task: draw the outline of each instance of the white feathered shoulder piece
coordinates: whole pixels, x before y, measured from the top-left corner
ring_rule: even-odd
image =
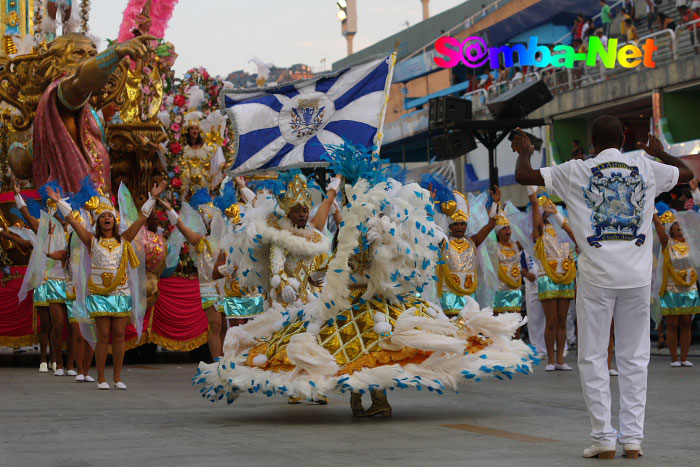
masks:
[[[276,204],[276,198],[267,191],[258,194],[255,204],[246,206],[245,213],[231,238],[228,254],[235,256],[238,267],[237,280],[240,286],[248,290],[268,290],[270,265],[269,267],[270,247],[269,243],[263,241],[262,236],[259,231],[261,226],[265,225],[269,216],[274,212]]]

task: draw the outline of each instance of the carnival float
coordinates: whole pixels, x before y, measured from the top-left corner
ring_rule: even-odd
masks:
[[[21,185],[24,199],[41,199],[36,189],[58,172],[60,185],[67,191],[78,191],[80,177],[88,174],[105,193],[116,192],[121,183],[127,187],[138,209],[147,199],[150,186],[166,178],[169,182],[169,198],[176,203],[187,199],[199,188],[212,188],[223,181],[225,167],[231,163],[233,144],[231,125],[219,110],[217,97],[225,85],[202,68],[189,70],[182,78],[175,78],[172,68],[177,57],[174,45],[163,40],[168,24],[178,0],[129,0],[117,38],[104,44],[90,30],[90,0],[3,0],[0,6],[2,15],[0,51],[0,228],[23,226],[25,221],[14,208],[13,178]],[[175,266],[165,270],[169,230],[165,213],[156,211],[149,219],[145,236],[148,306],[140,340],[131,324],[127,330],[127,349],[151,342],[169,350],[191,351],[207,343],[207,319],[201,307],[197,277],[185,248]],[[57,116],[42,108],[42,97],[55,90],[57,80],[74,72],[99,49],[125,43],[138,36],[154,37],[147,41],[148,53],[137,60],[121,60],[98,90],[92,93],[78,124],[82,154],[76,154],[75,163],[62,168],[50,150],[34,151],[38,145],[62,147],[53,141],[40,141]],[[0,347],[21,347],[38,343],[38,318],[33,309],[31,292],[21,303],[17,298],[30,255],[14,242],[3,238],[0,243]],[[106,147],[108,158],[96,151],[98,140]],[[100,164],[109,164],[95,171]]]

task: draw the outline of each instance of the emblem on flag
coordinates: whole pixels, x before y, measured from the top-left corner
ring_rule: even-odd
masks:
[[[326,145],[337,145],[347,141],[359,146],[379,148],[381,144],[381,133],[395,61],[395,52],[387,57],[375,58],[355,66],[331,73],[320,74],[313,78],[267,88],[245,89],[231,89],[220,92],[220,104],[229,116],[234,128],[234,163],[230,169],[231,175],[304,167],[325,166]]]

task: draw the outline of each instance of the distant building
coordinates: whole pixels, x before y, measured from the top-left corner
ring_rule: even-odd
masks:
[[[314,74],[310,66],[303,64],[294,64],[288,68],[272,67],[267,81],[267,84],[287,82],[302,79],[312,78]],[[224,79],[233,83],[235,87],[247,88],[256,86],[255,82],[258,74],[252,74],[243,70],[239,70],[231,73]]]

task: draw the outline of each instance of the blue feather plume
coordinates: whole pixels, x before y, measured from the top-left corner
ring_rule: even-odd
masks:
[[[662,201],[655,203],[655,207],[657,211],[659,216],[660,216],[671,209],[670,208],[668,204]]]
[[[38,201],[34,199],[27,199],[26,202],[27,208],[29,211],[30,215],[38,219],[41,217],[41,212],[43,207],[41,203]]]
[[[207,204],[212,202],[212,198],[209,193],[207,188],[201,188],[194,193],[191,198],[189,202],[190,206],[194,208],[194,209],[198,209],[200,205]]]
[[[47,191],[47,187],[51,187],[55,191],[59,193],[62,198],[64,195],[63,191],[59,184],[58,180],[54,180],[48,182],[40,187],[38,189],[41,199],[43,206],[46,206],[46,204],[49,199],[48,193]]]
[[[14,215],[27,225],[27,221],[21,213],[16,207],[12,207],[9,211],[10,213]]]
[[[435,192],[435,199],[440,203],[451,201],[455,200],[453,189],[445,178],[439,175],[433,174],[424,174],[421,179],[420,184],[421,187],[427,190]]]
[[[222,212],[226,211],[230,206],[238,202],[236,194],[236,189],[235,185],[233,181],[230,181],[224,185],[223,194],[216,197],[213,201],[214,206],[218,208]]]
[[[70,194],[70,205],[74,210],[78,210],[83,207],[85,203],[95,196],[99,196],[99,193],[95,187],[90,177],[86,176],[81,183],[81,187],[79,192]]]
[[[386,181],[388,174],[388,159],[380,159],[373,154],[371,150],[359,145],[355,145],[345,139],[342,145],[324,145],[328,153],[321,157],[329,163],[329,168],[333,173],[341,175],[345,178],[347,183],[354,185],[359,179],[366,179],[373,185]]]

